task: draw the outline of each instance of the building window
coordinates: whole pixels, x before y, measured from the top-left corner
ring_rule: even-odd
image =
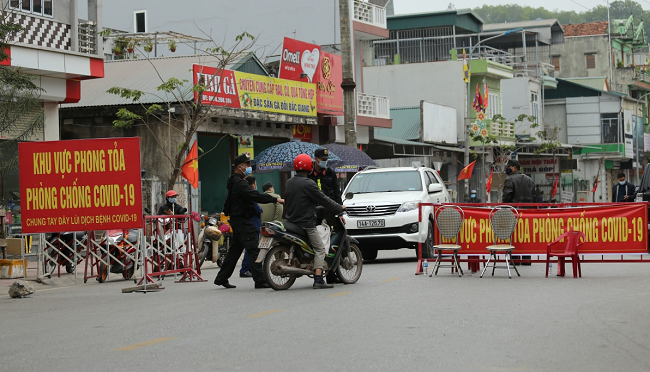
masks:
[[[560,56],[552,56],[551,61],[555,71],[559,71],[560,69]]]
[[[587,69],[596,69],[595,54],[587,54],[585,55],[586,59],[586,65]]]
[[[134,11],[134,32],[137,33],[145,33],[147,32],[147,28],[146,11]]]
[[[617,112],[610,114],[601,114],[602,141],[602,143],[619,143],[619,127],[618,123],[619,121]]]
[[[536,92],[531,92],[531,115],[535,117],[537,120],[539,112],[538,93]]]
[[[10,8],[16,9],[34,14],[48,16],[53,16],[53,0],[10,0],[9,4]]]
[[[496,115],[499,114],[499,105],[498,94],[494,93],[488,93],[488,115],[487,119],[490,120]]]

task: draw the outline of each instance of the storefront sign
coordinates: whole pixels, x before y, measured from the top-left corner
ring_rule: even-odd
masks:
[[[249,158],[253,159],[254,157],[254,142],[253,135],[242,135],[238,136],[238,155],[244,154],[248,154]]]
[[[304,142],[311,142],[312,138],[313,138],[312,133],[312,126],[308,125],[294,125],[293,130],[293,138],[295,139],[299,139]]]
[[[142,218],[141,171],[139,138],[120,138],[19,143],[19,171],[22,220],[22,233],[33,233],[139,228],[143,226]]]
[[[318,45],[308,43],[285,37],[281,56],[279,78],[300,81],[307,81],[315,83],[317,87],[317,103],[319,113],[334,115],[343,115],[343,92],[341,87],[342,79],[342,61],[341,56],[322,51]]]
[[[587,237],[586,243],[580,246],[580,254],[615,254],[632,253],[647,254],[648,250],[647,208],[646,204],[632,204],[628,205],[601,205],[585,207],[574,207],[539,209],[527,209],[519,208],[520,219],[515,229],[513,243],[516,248],[516,254],[546,254],[547,244],[552,242],[563,233],[571,229],[583,232]],[[494,243],[494,237],[488,218],[491,208],[479,208],[463,206],[465,218],[460,234],[461,254],[485,254],[485,246]],[[442,239],[442,243],[450,242]]]
[[[522,168],[521,171],[526,174],[541,173],[559,173],[559,162],[557,158],[520,158],[519,162]]]
[[[202,104],[227,107],[313,117],[317,116],[316,85],[311,83],[281,79],[229,70],[222,70],[212,67],[194,64],[193,69],[193,81],[195,85],[202,83],[207,87],[200,97]],[[195,91],[195,100],[199,100],[199,93]]]
[[[634,139],[633,134],[634,129],[633,127],[634,125],[632,117],[632,112],[629,110],[624,110],[623,116],[624,124],[624,129],[625,157],[630,159],[634,158],[634,147],[633,143]]]

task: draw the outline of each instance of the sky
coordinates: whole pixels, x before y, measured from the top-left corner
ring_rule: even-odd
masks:
[[[437,0],[433,1],[413,0],[394,0],[395,14],[416,13],[437,10],[445,10],[450,2],[458,9],[480,7],[484,5],[518,4],[522,6],[527,6],[536,7],[543,6],[549,10],[559,9],[560,10],[573,10],[577,12],[583,12],[599,4],[605,5],[608,3],[604,0],[546,0],[542,2],[538,0]],[[646,0],[637,0],[644,10],[650,9],[650,1]]]

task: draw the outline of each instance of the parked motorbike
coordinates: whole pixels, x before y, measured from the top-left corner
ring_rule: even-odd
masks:
[[[201,266],[207,258],[221,267],[228,251],[232,234],[232,229],[229,224],[229,218],[220,212],[211,216],[203,216],[205,221],[205,225],[199,235],[198,242],[200,243],[198,254]]]
[[[263,273],[268,284],[275,290],[285,290],[291,287],[296,279],[304,275],[313,278],[314,252],[310,246],[308,236],[300,226],[287,221],[263,222],[259,245],[260,251],[256,262],[263,262]],[[340,280],[346,284],[355,284],[361,276],[363,262],[361,253],[356,240],[348,235],[344,225],[337,217],[336,221],[335,232],[331,235],[330,246],[325,258],[325,265],[323,269],[323,278],[331,271],[336,272]]]
[[[75,255],[74,250],[78,254],[85,250],[85,245],[87,238],[87,232],[81,231],[76,232],[69,232],[53,233],[46,239],[49,243],[46,249],[47,255],[43,262],[43,269],[44,275],[50,276],[58,266],[65,266],[66,273],[73,273],[76,267],[83,259]],[[75,248],[75,237],[78,242]]]
[[[135,263],[131,257],[135,257],[135,253],[138,248],[136,244],[139,232],[137,229],[132,229],[128,230],[108,230],[103,234],[101,242],[102,247],[108,246],[108,255],[104,254],[98,268],[99,275],[96,279],[102,284],[108,277],[108,272],[113,273],[121,273],[124,279],[128,279],[132,278],[136,267]],[[108,261],[108,265],[104,263]]]

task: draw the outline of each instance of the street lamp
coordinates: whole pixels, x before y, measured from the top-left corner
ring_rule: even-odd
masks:
[[[640,164],[639,161],[639,157],[638,138],[635,142],[633,147],[636,147],[635,155],[637,167],[635,173],[635,181],[638,185],[640,184],[639,175]],[[634,126],[635,134],[636,135],[637,134],[638,116],[638,106],[641,100],[645,97],[649,95],[650,95],[650,91],[642,96],[638,99],[637,100],[635,110],[635,115],[636,121]],[[642,120],[644,116],[642,113]]]
[[[470,77],[468,80],[466,87],[467,95],[467,115],[465,125],[465,141],[464,164],[466,167],[469,163],[469,155],[470,151],[469,148],[470,142],[469,133],[471,112],[470,95],[471,90],[470,86],[471,82],[471,62],[472,58],[473,50],[482,43],[503,36],[519,31],[523,31],[523,28],[518,28],[516,29],[510,30],[483,40],[479,40],[476,44],[470,47],[469,54],[469,58],[468,69]],[[466,178],[464,188],[466,194],[469,190],[469,179]],[[481,190],[481,194],[485,195],[485,191]],[[487,198],[482,199],[487,201]],[[481,155],[485,157],[485,154]],[[482,170],[485,172],[485,169]]]

